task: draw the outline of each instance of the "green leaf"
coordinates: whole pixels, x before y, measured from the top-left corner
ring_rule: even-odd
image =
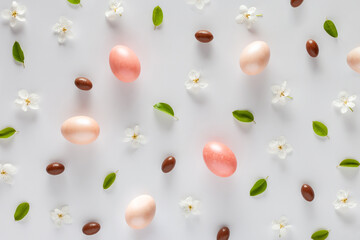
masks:
[[[16,132],[16,130],[15,129],[11,127],[6,127],[8,128],[5,128],[1,130],[0,131],[0,138],[8,138],[15,134]]]
[[[324,137],[328,137],[328,128],[322,123],[318,121],[313,121],[313,129],[315,133],[319,136]]]
[[[22,203],[17,206],[14,216],[15,221],[19,221],[21,220],[28,214],[30,207],[29,203],[25,202]]]
[[[360,165],[360,164],[357,160],[353,159],[346,159],[342,161],[339,165],[339,166],[344,167],[359,167]]]
[[[153,107],[158,110],[163,112],[175,118],[176,119],[177,119],[174,114],[174,111],[170,105],[166,103],[160,103],[162,102],[155,104]]]
[[[22,66],[26,66],[24,64],[24,54],[20,45],[16,40],[15,42],[12,49],[13,58],[18,62],[22,63],[24,65]]]
[[[338,36],[338,33],[335,25],[331,20],[327,20],[324,22],[324,26],[323,26],[325,31],[331,36],[335,38],[339,37]]]
[[[113,172],[109,174],[108,174],[104,180],[103,185],[103,189],[108,189],[111,185],[112,187],[112,185],[116,179],[116,173],[118,172]]]
[[[268,176],[267,178],[258,180],[251,189],[250,192],[250,196],[255,196],[260,194],[264,192],[267,188],[267,182]]]
[[[162,23],[163,19],[163,13],[162,9],[158,6],[156,6],[153,11],[153,15],[152,18],[154,26],[155,26],[154,29]]]
[[[81,0],[66,0],[70,3],[76,5],[80,4]]]
[[[246,110],[236,110],[232,112],[233,115],[238,121],[243,122],[253,122],[255,123],[253,114],[250,111]]]
[[[320,230],[312,234],[311,238],[314,240],[324,240],[328,237],[329,233],[329,231],[327,230]]]

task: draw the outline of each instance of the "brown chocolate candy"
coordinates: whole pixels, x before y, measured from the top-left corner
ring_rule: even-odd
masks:
[[[303,185],[302,186],[301,190],[302,196],[303,196],[305,200],[310,202],[313,201],[315,196],[314,191],[311,186],[310,186],[306,184],[305,184]]]
[[[100,225],[99,223],[95,222],[90,222],[86,224],[85,224],[82,229],[82,232],[86,235],[93,235],[100,231],[101,226]]]
[[[91,89],[92,89],[92,82],[88,79],[84,77],[79,77],[75,79],[75,84],[78,88],[82,90],[87,91]]]
[[[46,172],[47,170],[48,174],[53,175],[58,175],[64,172],[65,168],[65,166],[63,164],[56,162],[49,164],[46,169]]]
[[[291,0],[291,2],[290,2],[292,7],[296,8],[296,7],[300,6],[303,2],[303,0]]]
[[[217,240],[228,240],[230,236],[230,231],[228,227],[222,227],[218,232],[217,236]]]
[[[195,38],[199,41],[203,43],[207,43],[213,40],[214,37],[213,37],[212,33],[206,30],[200,30],[195,33]]]
[[[167,157],[164,161],[163,160],[162,166],[161,168],[164,173],[169,173],[174,168],[176,163],[176,159],[172,156]]]
[[[306,49],[308,53],[311,57],[317,57],[319,53],[319,49],[318,44],[314,41],[315,40],[309,39],[306,44]]]

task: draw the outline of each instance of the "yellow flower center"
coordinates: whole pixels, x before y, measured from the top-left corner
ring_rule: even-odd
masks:
[[[347,203],[348,199],[349,198],[345,198],[341,200],[341,202],[346,203]]]
[[[199,82],[199,78],[197,78],[193,80],[194,83],[198,83]]]
[[[281,97],[284,97],[285,95],[283,90],[280,94]]]
[[[137,139],[138,135],[134,133],[132,137],[133,140]]]
[[[243,15],[248,19],[249,19],[250,15],[251,14],[247,13]]]
[[[278,224],[280,225],[280,229],[284,228],[285,226],[282,224]]]
[[[190,211],[194,208],[192,207],[194,206],[190,205],[188,207]]]
[[[62,30],[64,33],[68,30],[66,27],[63,27]]]
[[[11,14],[13,18],[16,18],[18,14],[16,10],[14,10],[14,12],[13,10]]]
[[[26,105],[30,105],[31,101],[27,98],[26,100],[25,98],[25,101]]]
[[[281,146],[280,144],[278,147],[279,150],[282,150],[283,148],[282,144]]]
[[[6,171],[2,170],[1,170],[0,174],[2,175],[6,175],[8,173]]]

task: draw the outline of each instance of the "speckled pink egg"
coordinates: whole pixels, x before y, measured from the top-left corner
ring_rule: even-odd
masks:
[[[350,67],[355,71],[359,73],[360,73],[360,47],[357,47],[350,51],[347,56],[347,62]]]
[[[76,116],[66,120],[62,125],[61,128],[61,132],[65,139],[66,139],[72,143],[77,144],[88,144],[96,140],[99,134],[100,130],[98,123],[93,119],[89,117],[85,116]]]
[[[243,50],[240,56],[240,66],[243,72],[248,75],[255,75],[260,73],[264,70],[268,63],[270,58],[270,49],[267,43],[263,41],[257,41],[253,42],[247,46]]]
[[[131,228],[136,229],[142,229],[148,226],[154,218],[156,210],[156,204],[154,198],[149,195],[140,195],[131,201],[127,207],[125,213],[125,219],[127,223]]]
[[[136,80],[140,74],[141,69],[140,62],[136,54],[129,48],[125,46],[121,45],[116,45],[118,46],[113,47],[110,53],[109,60],[110,66],[113,73],[118,79],[124,82],[131,82]]]
[[[208,142],[205,146],[203,150],[203,157],[208,169],[216,175],[220,177],[228,177],[232,175],[236,170],[237,166],[237,161],[235,156],[231,149],[229,148],[225,145],[219,142]]]

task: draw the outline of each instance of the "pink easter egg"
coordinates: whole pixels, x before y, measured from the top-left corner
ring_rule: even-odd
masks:
[[[235,156],[231,149],[229,148],[225,145],[219,142],[208,142],[205,146],[203,150],[203,157],[208,169],[216,175],[220,177],[228,177],[232,175],[236,170],[237,166],[237,161]]]
[[[348,53],[347,58],[347,62],[350,67],[355,71],[359,73],[360,73],[360,47],[358,47],[353,49]]]
[[[62,125],[61,128],[61,132],[65,139],[66,139],[72,143],[77,144],[88,144],[96,140],[99,134],[100,130],[98,123],[93,119],[89,117],[85,116],[78,116],[67,119]]]
[[[270,49],[267,43],[262,41],[257,41],[253,42],[247,46],[243,50],[240,56],[240,66],[243,72],[248,75],[255,75],[260,73],[264,70],[268,63],[270,58]]]
[[[131,228],[136,229],[142,229],[149,225],[153,219],[155,215],[156,209],[156,204],[154,198],[149,195],[140,195],[132,200],[127,207],[125,213],[125,219],[127,223]]]
[[[121,45],[116,45],[118,46],[113,47],[111,51],[110,50],[109,60],[110,66],[113,73],[118,79],[124,82],[131,82],[136,80],[140,74],[141,69],[140,62],[138,58],[134,52],[129,48],[125,46]]]

